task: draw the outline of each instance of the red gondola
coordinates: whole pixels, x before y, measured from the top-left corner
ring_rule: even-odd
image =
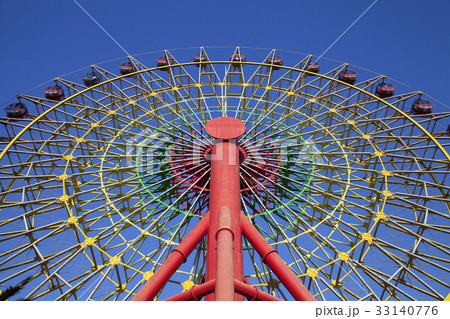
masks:
[[[313,72],[314,73],[318,73],[320,70],[320,64],[314,61],[311,61],[307,62],[304,69],[307,71]]]
[[[27,116],[28,114],[27,108],[26,107],[24,103],[20,102],[16,102],[11,104],[10,104],[4,109],[8,118],[23,118]]]
[[[162,56],[162,57],[157,58],[156,63],[158,68],[159,67],[163,67],[174,64],[174,59],[171,57]]]
[[[193,61],[196,62],[205,62],[209,61],[209,59],[208,55],[204,54],[196,54],[195,56],[194,54]],[[198,66],[201,64],[196,64],[196,66]]]
[[[246,60],[246,56],[243,54],[234,54],[230,56],[230,61],[233,62],[245,62]]]
[[[283,64],[283,58],[279,56],[271,56],[266,59],[265,63],[270,64],[272,64],[274,70],[279,69],[277,66],[282,66]]]
[[[50,86],[45,89],[44,90],[45,98],[48,99],[58,101],[60,101],[64,99],[64,92],[61,86],[60,86],[56,84],[51,86]]]
[[[413,102],[411,110],[412,114],[417,115],[426,114],[430,114],[432,111],[434,107],[434,104],[427,100],[423,99],[418,99]]]
[[[394,95],[395,88],[391,83],[387,83],[383,81],[384,82],[379,83],[376,88],[376,95],[379,97],[383,98],[390,97]]]
[[[353,84],[356,82],[357,78],[357,73],[351,70],[345,70],[340,72],[338,78],[339,80],[349,84]]]
[[[126,62],[119,65],[119,70],[122,75],[124,75],[136,72],[137,69],[133,63],[129,61],[130,62]]]

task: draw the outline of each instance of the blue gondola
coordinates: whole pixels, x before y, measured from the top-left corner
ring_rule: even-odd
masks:
[[[379,97],[384,98],[393,96],[395,91],[395,87],[390,83],[387,83],[383,81],[377,85],[376,90],[376,95]]]
[[[320,70],[320,64],[314,61],[308,61],[306,64],[304,69],[307,71],[309,71],[314,73],[318,73]]]
[[[238,53],[231,55],[230,57],[230,61],[233,62],[246,62],[246,56],[243,54],[236,54]]]
[[[412,114],[417,115],[426,114],[430,114],[432,111],[434,107],[434,104],[427,100],[418,98],[420,99],[416,99],[413,103],[411,109]]]
[[[58,101],[60,101],[64,99],[64,92],[62,87],[56,84],[54,84],[44,89],[45,98],[48,99]]]
[[[100,74],[94,71],[90,71],[92,72],[85,73],[83,76],[83,79],[85,86],[89,87],[95,85],[99,83],[101,78]]]
[[[156,63],[158,68],[159,67],[164,67],[170,65],[172,65],[174,63],[174,59],[171,57],[162,56],[162,57],[157,58]]]
[[[129,61],[130,62],[126,62],[119,65],[119,70],[122,75],[125,75],[136,72],[137,69],[133,63]]]
[[[349,84],[353,84],[356,82],[358,74],[354,71],[350,70],[345,70],[340,72],[338,78],[339,80]]]
[[[193,61],[197,63],[198,62],[205,62],[209,61],[209,59],[208,55],[204,54],[196,54],[195,56],[194,54]],[[201,64],[196,64],[196,66],[198,66]]]
[[[283,64],[283,58],[280,56],[271,56],[266,59],[265,63],[273,65],[273,69],[276,70],[280,68],[276,66],[282,66]]]

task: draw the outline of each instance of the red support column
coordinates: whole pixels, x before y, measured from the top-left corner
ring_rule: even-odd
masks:
[[[205,129],[208,134],[216,139],[211,152],[211,173],[209,207],[210,215],[210,224],[208,232],[207,260],[206,265],[206,280],[209,281],[213,279],[230,283],[233,278],[243,282],[242,232],[240,222],[241,207],[240,198],[239,150],[234,140],[245,132],[245,126],[239,119],[224,117],[220,117],[212,120],[206,124]],[[231,218],[231,228],[234,239],[232,243],[233,248],[232,261],[232,268],[229,262],[217,261],[217,249],[219,249],[216,236],[219,230],[219,213],[225,210],[229,211]],[[214,300],[218,300],[213,293],[204,298],[209,301]],[[245,300],[240,294],[234,293],[234,300]],[[220,267],[220,279],[216,277],[216,267]],[[224,298],[222,295],[218,298]],[[227,287],[226,291],[230,291]]]
[[[269,266],[286,288],[296,300],[309,301],[315,301],[315,299],[312,295],[300,281],[297,277],[281,258],[278,254],[276,250],[271,247],[264,238],[248,219],[241,212],[241,219],[242,231],[244,235],[263,259],[263,262]]]
[[[215,300],[230,301],[234,300],[235,290],[234,292],[233,249],[233,236],[231,213],[228,207],[222,207],[219,213],[218,220],[218,228],[216,236],[217,242],[217,250],[216,269]]]
[[[173,274],[179,267],[182,263],[186,261],[189,255],[206,234],[208,229],[210,215],[208,211],[198,223],[178,246],[178,247],[173,250],[171,254],[164,262],[133,298],[132,301],[148,301],[153,299],[159,291],[167,282]]]
[[[206,281],[216,278],[216,270],[219,265],[216,264],[217,258],[217,244],[216,236],[219,229],[218,225],[219,217],[220,210],[228,210],[231,217],[231,227],[234,238],[232,243],[233,249],[233,269],[226,270],[226,272],[233,275],[230,279],[235,279],[243,281],[242,233],[240,223],[241,208],[240,203],[239,153],[238,147],[233,142],[223,141],[215,144],[212,150],[211,173],[209,209],[211,214],[208,235],[207,262],[206,267]],[[235,300],[244,300],[241,295],[235,293]],[[214,294],[206,296],[206,300],[215,300]],[[224,265],[220,265],[223,270]]]

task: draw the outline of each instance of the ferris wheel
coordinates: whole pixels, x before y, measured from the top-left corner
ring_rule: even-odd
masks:
[[[153,300],[211,299],[217,269],[215,241],[229,230],[233,235],[234,272],[240,272],[233,289],[241,299],[286,300],[299,299],[292,281],[312,300],[444,300],[450,293],[450,213],[448,184],[450,119],[447,107],[421,93],[383,76],[348,64],[306,54],[247,48],[203,48],[166,50],[97,65],[46,84],[38,91],[20,95],[3,110],[0,164],[0,290],[33,276],[23,293],[27,298],[41,300],[132,300],[151,282],[160,281],[149,298]],[[242,229],[216,223],[214,236],[206,236],[213,203],[232,199],[237,208]],[[234,156],[237,171],[214,168],[221,145],[230,145],[223,154]],[[226,188],[233,175],[237,174],[237,188]],[[283,259],[283,273],[273,265]]]

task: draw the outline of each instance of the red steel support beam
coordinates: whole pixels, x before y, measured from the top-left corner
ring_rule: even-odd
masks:
[[[178,246],[173,250],[171,254],[163,263],[153,275],[145,284],[134,297],[132,301],[147,301],[152,300],[180,266],[180,265],[186,261],[189,255],[206,234],[208,230],[210,215],[208,211],[198,223]]]
[[[297,277],[281,258],[276,250],[271,247],[264,238],[248,219],[241,212],[241,219],[242,231],[244,235],[263,259],[263,262],[267,264],[286,288],[296,300],[309,301],[315,301],[315,299],[305,286],[300,281]]]
[[[216,271],[215,275],[216,279],[215,290],[215,300],[228,301],[233,301],[235,293],[234,288],[233,241],[233,235],[231,213],[229,207],[223,206],[220,211],[218,218],[218,229],[216,235],[217,242],[216,261]]]
[[[239,149],[234,140],[245,132],[245,126],[243,122],[237,119],[229,117],[220,117],[212,120],[207,123],[205,127],[206,132],[215,139],[211,154],[211,173],[209,207],[210,214],[210,224],[208,232],[207,258],[206,265],[206,280],[209,281],[215,278],[217,280],[227,282],[228,288],[224,288],[229,292],[229,284],[235,279],[243,282],[242,229],[240,224],[241,204],[240,192],[239,157]],[[218,247],[216,235],[225,236],[225,231],[218,233],[219,229],[219,213],[224,210],[229,211],[231,218],[231,232],[234,239],[232,242],[233,249],[232,254],[232,268],[229,262],[222,261],[218,261],[217,257],[218,249],[224,247]],[[218,300],[214,294],[206,296],[207,301]],[[235,293],[234,300],[244,300],[242,295]],[[216,278],[216,269],[220,269],[220,278]],[[227,297],[219,296],[219,298],[226,298],[226,300],[231,300],[227,293]],[[218,285],[219,293],[221,284]]]
[[[238,280],[234,280],[234,287],[236,292],[243,295],[251,301],[282,301],[282,300],[278,298],[260,290],[255,287],[239,281]]]
[[[211,280],[201,285],[192,287],[191,289],[178,294],[169,298],[165,299],[165,301],[190,301],[194,300],[197,301],[201,299],[203,297],[213,292],[214,292],[215,286],[215,280]]]

